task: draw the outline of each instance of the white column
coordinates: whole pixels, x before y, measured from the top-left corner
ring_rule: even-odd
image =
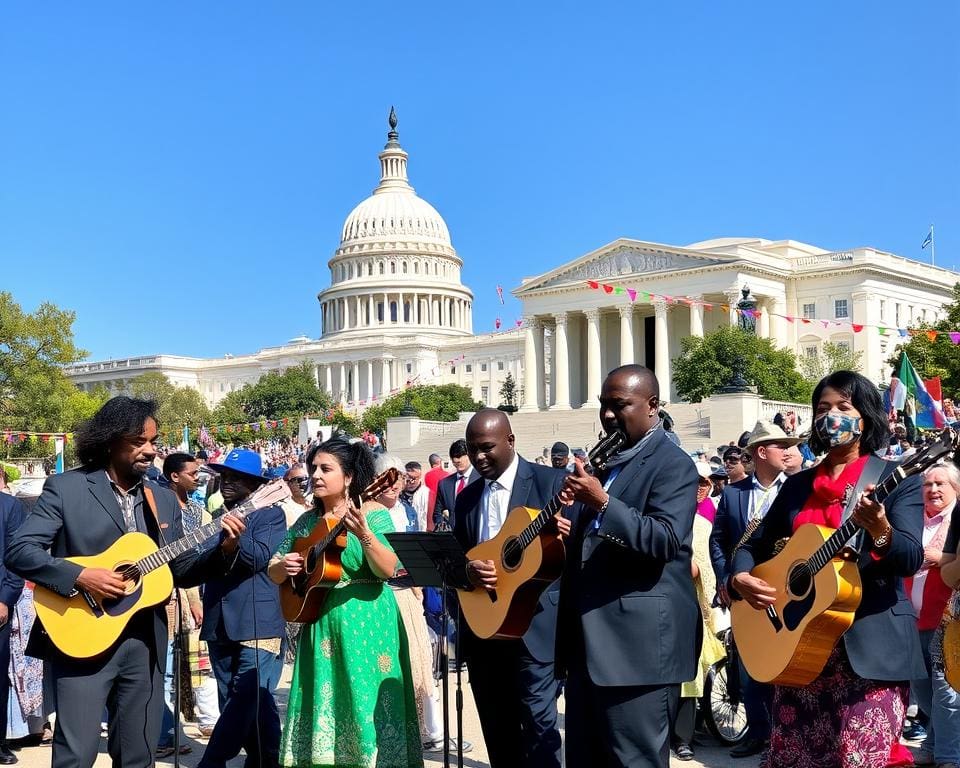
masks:
[[[481,391],[480,378],[480,367],[479,358],[472,360],[472,395],[475,400],[479,400]],[[530,410],[536,410],[531,408]]]
[[[333,398],[333,391],[332,378],[333,366],[329,364],[325,364],[325,378],[326,390],[329,395]]]
[[[373,294],[369,294],[367,303],[368,305],[368,321],[367,326],[372,327],[377,324],[375,303]]]
[[[389,396],[391,388],[390,361],[387,359],[383,359],[381,363],[381,397],[385,398]]]
[[[784,348],[793,349],[794,345],[790,335],[790,330],[788,322],[785,318],[786,312],[786,299],[784,295],[783,297],[774,297],[772,301],[772,313],[770,317],[770,334],[777,347]]]
[[[690,336],[703,337],[704,333],[704,308],[702,303],[703,297],[701,296],[689,297],[696,303],[690,304]]]
[[[496,360],[492,358],[488,362],[488,372],[489,376],[488,391],[488,405],[491,407],[496,407],[499,403],[499,393],[496,387]]]
[[[419,295],[415,292],[412,297],[411,308],[411,322],[416,325],[420,325],[419,310]]]
[[[440,309],[440,323],[444,328],[449,327],[448,302],[446,296],[441,296],[440,299],[441,304]]]
[[[347,372],[345,363],[340,363],[340,377],[337,398],[342,401],[346,400]]]
[[[314,362],[313,369],[315,383],[318,389],[319,389],[321,385],[320,378],[319,364],[315,363]]]
[[[770,304],[767,298],[760,300],[759,299],[757,309],[761,312],[757,321],[757,330],[760,338],[770,338],[770,321],[769,310]]]
[[[584,311],[587,321],[586,357],[587,361],[587,376],[586,399],[582,407],[591,408],[599,408],[599,396],[602,382],[600,337],[599,332],[599,309],[592,309]]]
[[[620,351],[619,361],[620,366],[634,363],[634,332],[633,328],[634,320],[634,308],[632,304],[627,305],[622,305],[618,307],[620,318]]]
[[[362,327],[362,298],[358,295],[355,300],[355,323],[354,327]]]
[[[655,374],[659,383],[661,401],[668,402],[671,398],[670,365],[667,314],[667,305],[665,301],[658,300],[653,302],[655,313]]]
[[[539,330],[539,321],[533,317],[525,317],[524,322],[524,402],[521,408],[522,411],[539,411],[538,394],[541,388],[540,383],[540,374],[541,370],[538,365],[537,336]]]
[[[383,295],[383,325],[390,325],[391,323],[390,317],[389,294],[385,292]]]
[[[567,332],[568,315],[564,312],[555,315],[555,327],[553,349],[552,380],[555,401],[552,410],[570,410],[569,362]]]
[[[355,360],[352,364],[351,398],[354,403],[359,402],[359,362]]]
[[[724,292],[729,308],[729,318],[731,327],[736,327],[738,324],[737,305],[742,298],[740,288],[734,287]]]
[[[366,395],[366,399],[368,403],[372,400],[374,393],[374,383],[373,376],[374,378],[373,361],[371,360],[367,360],[366,365],[367,382]]]

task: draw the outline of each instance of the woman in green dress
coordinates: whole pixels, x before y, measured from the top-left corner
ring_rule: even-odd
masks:
[[[340,582],[330,591],[317,622],[303,626],[296,657],[280,751],[280,765],[292,768],[313,768],[321,766],[347,766],[359,768],[422,768],[423,764],[416,705],[406,638],[393,593],[385,582],[397,569],[398,559],[383,534],[394,530],[389,513],[380,505],[368,501],[358,511],[351,501],[374,479],[374,458],[367,445],[334,438],[313,448],[306,457],[316,505],[294,524],[270,565],[269,574],[277,584],[303,570],[303,556],[291,550],[293,539],[308,535],[322,515],[332,519],[343,519],[348,532]]]

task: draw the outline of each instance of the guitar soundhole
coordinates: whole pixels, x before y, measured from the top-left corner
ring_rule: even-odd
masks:
[[[502,563],[506,571],[512,571],[517,569],[522,561],[523,555],[523,548],[516,538],[510,538],[505,543],[502,552]]]
[[[103,610],[108,616],[119,617],[135,606],[142,592],[142,574],[137,566],[133,563],[122,563],[113,568],[115,572],[125,580],[126,593],[118,598],[103,599],[102,606]]]
[[[318,557],[312,546],[305,557],[304,569],[307,574],[311,573],[316,569]]]
[[[802,598],[809,592],[812,586],[812,575],[806,563],[800,563],[791,570],[788,579],[788,588],[792,597],[797,598]]]

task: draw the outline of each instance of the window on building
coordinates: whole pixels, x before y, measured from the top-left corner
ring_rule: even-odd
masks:
[[[851,342],[844,340],[834,342],[837,348],[849,354],[851,348],[850,343]]]
[[[879,310],[880,318],[881,322],[886,320],[886,304],[885,300],[879,300]]]
[[[804,348],[804,354],[808,357],[813,358],[817,357],[818,350],[816,345],[809,345]]]
[[[385,271],[383,262],[382,261],[379,265],[379,274],[383,275]]]
[[[456,374],[456,366],[451,366],[450,372],[452,376]]]
[[[835,318],[839,319],[841,318],[849,318],[848,309],[848,301],[845,299],[839,299],[834,301],[835,307]]]
[[[222,394],[224,392],[225,388],[225,384],[222,382],[220,382],[219,386],[219,390]]]
[[[481,399],[484,403],[488,403],[488,393],[489,391],[487,386],[481,386]]]
[[[487,370],[487,365],[486,363],[482,363],[481,366],[481,372],[486,372]]]
[[[816,303],[806,303],[802,305],[803,319],[815,319],[816,315]]]
[[[378,302],[376,305],[377,309],[377,320],[382,323],[384,318],[384,306],[382,302]]]
[[[901,304],[896,302],[895,307],[895,324],[900,328],[901,316]]]
[[[412,365],[411,363],[407,363],[406,366],[406,371],[408,374],[412,373]]]
[[[472,371],[472,366],[471,364],[467,364],[465,368],[467,373],[471,373]]]
[[[503,371],[504,369],[504,365],[505,365],[503,361],[498,361],[497,366],[498,371]]]
[[[921,308],[921,320],[922,322],[926,322],[927,318],[927,311],[924,307],[922,310]]]
[[[398,311],[397,304],[394,300],[394,302],[390,302],[390,314],[391,322],[396,323],[397,321]]]
[[[406,261],[405,261],[403,262],[402,263],[402,271],[405,275],[408,271],[408,265]]]

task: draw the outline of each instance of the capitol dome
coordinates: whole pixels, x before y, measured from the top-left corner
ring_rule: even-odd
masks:
[[[446,334],[465,335],[472,333],[472,292],[461,283],[462,261],[454,249],[446,223],[435,208],[416,194],[407,177],[407,153],[400,147],[396,114],[391,107],[387,142],[379,157],[381,173],[380,183],[369,197],[357,205],[348,215],[343,226],[339,245],[330,261],[330,287],[317,294],[322,306],[323,336],[348,332],[366,333],[374,326],[389,332],[407,332],[417,327]]]

